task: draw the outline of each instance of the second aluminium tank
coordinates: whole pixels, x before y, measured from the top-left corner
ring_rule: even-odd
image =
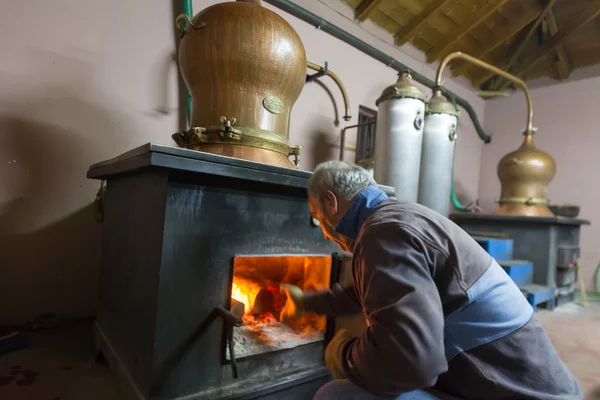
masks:
[[[376,103],[378,107],[375,150],[374,178],[380,184],[395,187],[396,199],[417,202],[419,177],[426,97],[421,90],[410,82],[410,76],[408,72],[402,72],[399,77],[397,83],[385,89]]]
[[[439,89],[435,89],[429,102],[426,113],[421,156],[421,163],[418,198],[419,203],[447,217],[450,210],[450,194],[453,176],[453,167],[458,125],[458,111],[454,105],[446,100]]]

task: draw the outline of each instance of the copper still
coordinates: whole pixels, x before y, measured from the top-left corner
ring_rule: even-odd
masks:
[[[290,113],[304,86],[307,64],[305,49],[296,31],[280,16],[262,6],[260,0],[239,0],[213,5],[196,14],[191,21],[184,15],[178,17],[178,23],[182,19],[189,21],[182,33],[179,50],[180,69],[192,98],[190,130],[172,135],[178,145],[195,150],[286,167],[295,166],[288,158],[299,155],[300,148],[289,144]]]
[[[493,214],[513,214],[531,216],[555,216],[548,207],[547,190],[548,185],[555,175],[556,167],[554,159],[548,154],[538,149],[533,142],[533,131],[526,131],[524,141],[518,149],[505,155],[500,161],[497,168],[497,173],[501,183],[501,197],[496,201],[500,204]]]
[[[528,88],[524,81],[519,78],[469,55],[459,52],[448,54],[441,62],[437,72],[436,81],[438,87],[442,87],[442,73],[444,68],[451,60],[459,58],[488,70],[513,82],[523,90],[525,94],[528,108],[527,126],[524,132],[524,141],[518,149],[505,155],[500,161],[497,168],[497,173],[501,183],[501,197],[496,201],[499,205],[492,213],[497,214],[506,214],[530,216],[554,216],[548,207],[547,189],[556,172],[556,164],[552,156],[536,147],[533,141],[533,136],[537,129],[533,127],[533,106],[531,96]]]

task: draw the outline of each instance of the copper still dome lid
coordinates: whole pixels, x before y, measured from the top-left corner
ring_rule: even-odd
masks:
[[[291,146],[288,141],[291,111],[304,86],[307,66],[306,53],[299,35],[285,19],[261,5],[260,0],[239,0],[214,4],[197,13],[190,21],[185,15],[178,17],[188,21],[181,38],[179,48],[179,63],[181,72],[192,98],[190,130],[172,135],[178,145],[196,150],[280,166],[294,167],[289,157],[299,155],[299,146]]]

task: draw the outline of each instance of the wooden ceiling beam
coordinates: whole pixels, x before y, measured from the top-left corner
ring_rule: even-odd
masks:
[[[558,44],[555,49],[556,53],[556,66],[559,78],[562,80],[567,80],[570,74],[570,69],[567,52],[563,44]],[[552,11],[547,14],[546,20],[548,24],[549,34],[554,37],[558,32],[558,26],[554,15]]]
[[[483,7],[476,11],[462,24],[453,31],[446,35],[447,40],[443,40],[434,47],[427,55],[428,62],[431,63],[450,52],[455,45],[466,35],[473,29],[480,25],[483,22],[492,14],[505,4],[509,0],[492,0]]]
[[[396,46],[400,47],[411,40],[420,33],[419,31],[432,15],[454,0],[435,0],[430,3],[427,6],[419,15],[414,17],[407,26],[396,33],[394,37]]]
[[[544,9],[540,5],[536,7],[527,8],[526,11],[519,15],[512,24],[495,34],[492,42],[488,44],[483,44],[480,51],[470,54],[473,56],[481,59],[489,63],[493,61],[488,55],[516,35],[525,28],[537,18]],[[455,76],[464,74],[469,69],[473,67],[471,64],[463,63],[456,68],[453,72]]]
[[[363,0],[356,10],[356,19],[360,21],[360,22],[364,22],[371,14],[376,8],[382,0]]]
[[[539,62],[549,55],[570,36],[576,31],[597,18],[600,14],[600,0],[594,0],[588,4],[585,10],[566,27],[553,36],[536,51],[532,56],[527,58],[523,64],[519,68],[514,71],[514,74],[520,77],[527,73],[531,69]]]
[[[533,25],[529,29],[529,30],[521,42],[512,54],[510,60],[506,63],[501,64],[496,66],[508,72],[512,68],[519,57],[525,48],[526,45],[533,36],[542,22],[555,4],[557,0],[549,0]],[[494,76],[494,73],[486,72],[486,73],[477,78],[472,81],[473,86],[479,86]]]

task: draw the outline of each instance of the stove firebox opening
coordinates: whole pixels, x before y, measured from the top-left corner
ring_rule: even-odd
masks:
[[[306,344],[324,340],[327,321],[326,317],[310,313],[284,322],[280,322],[280,315],[287,302],[286,294],[280,293],[280,284],[291,284],[299,287],[305,291],[327,289],[330,284],[332,256],[276,255],[278,256],[239,256],[234,258],[231,294],[231,311],[240,316],[243,312],[243,326],[234,329],[233,345],[235,357],[239,359],[264,353],[291,348]],[[225,351],[226,359],[230,359],[229,351]]]

